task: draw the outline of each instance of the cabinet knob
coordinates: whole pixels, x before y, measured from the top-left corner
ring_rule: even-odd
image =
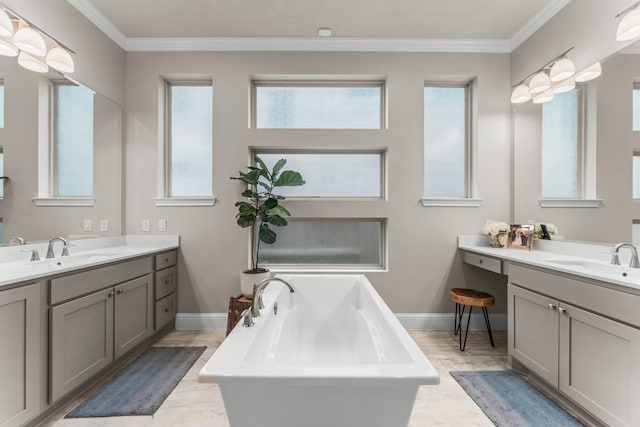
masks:
[[[548,308],[554,310],[556,309],[556,305],[554,304],[549,303],[548,306]]]
[[[109,292],[107,296],[109,298],[113,297],[114,293],[113,292]]]
[[[567,312],[566,308],[560,307],[559,306],[558,311],[561,313],[565,313]]]
[[[124,292],[124,290],[123,289],[119,289],[115,292],[118,294],[123,294]]]
[[[480,263],[478,264],[482,264],[483,262],[483,261],[481,258],[478,262]]]
[[[164,313],[168,313],[169,311],[169,307],[166,307],[164,311],[166,312]]]
[[[169,284],[169,280],[167,280],[169,279],[165,280],[164,284],[167,285]]]

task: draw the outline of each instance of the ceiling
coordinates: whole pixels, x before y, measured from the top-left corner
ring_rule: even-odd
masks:
[[[464,40],[470,41],[507,40],[521,42],[571,0],[315,0],[196,0],[67,0],[113,39],[121,45],[129,40],[145,38],[163,39],[202,38],[267,38],[294,39],[317,38],[318,27],[330,27],[333,31],[333,38],[363,39]]]

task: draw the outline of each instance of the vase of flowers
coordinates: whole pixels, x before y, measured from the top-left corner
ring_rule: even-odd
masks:
[[[509,232],[510,228],[508,224],[504,222],[492,221],[487,221],[483,229],[483,233],[488,236],[490,246],[498,248],[503,248],[507,246]]]

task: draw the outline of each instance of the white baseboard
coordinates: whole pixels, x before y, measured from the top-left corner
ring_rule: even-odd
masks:
[[[397,313],[396,316],[406,329],[417,329],[442,330],[453,329],[455,313]],[[227,317],[227,313],[178,313],[176,317],[176,330],[195,330],[226,329]],[[492,330],[507,330],[507,314],[499,314],[489,314]],[[469,328],[473,330],[486,328],[482,314],[478,313],[471,316],[471,322]],[[466,327],[467,316],[465,315],[463,321],[463,327]]]

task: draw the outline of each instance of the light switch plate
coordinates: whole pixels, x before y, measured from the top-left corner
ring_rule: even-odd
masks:
[[[92,231],[92,220],[90,219],[84,219],[83,222],[83,231],[88,232],[88,231]]]
[[[167,220],[165,219],[159,219],[158,222],[158,231],[162,232],[166,232],[167,228]]]
[[[100,222],[100,231],[103,232],[107,232],[108,230],[108,220],[106,219],[101,219]]]
[[[142,222],[142,231],[145,232],[149,232],[150,230],[150,220],[148,219],[143,219]]]

